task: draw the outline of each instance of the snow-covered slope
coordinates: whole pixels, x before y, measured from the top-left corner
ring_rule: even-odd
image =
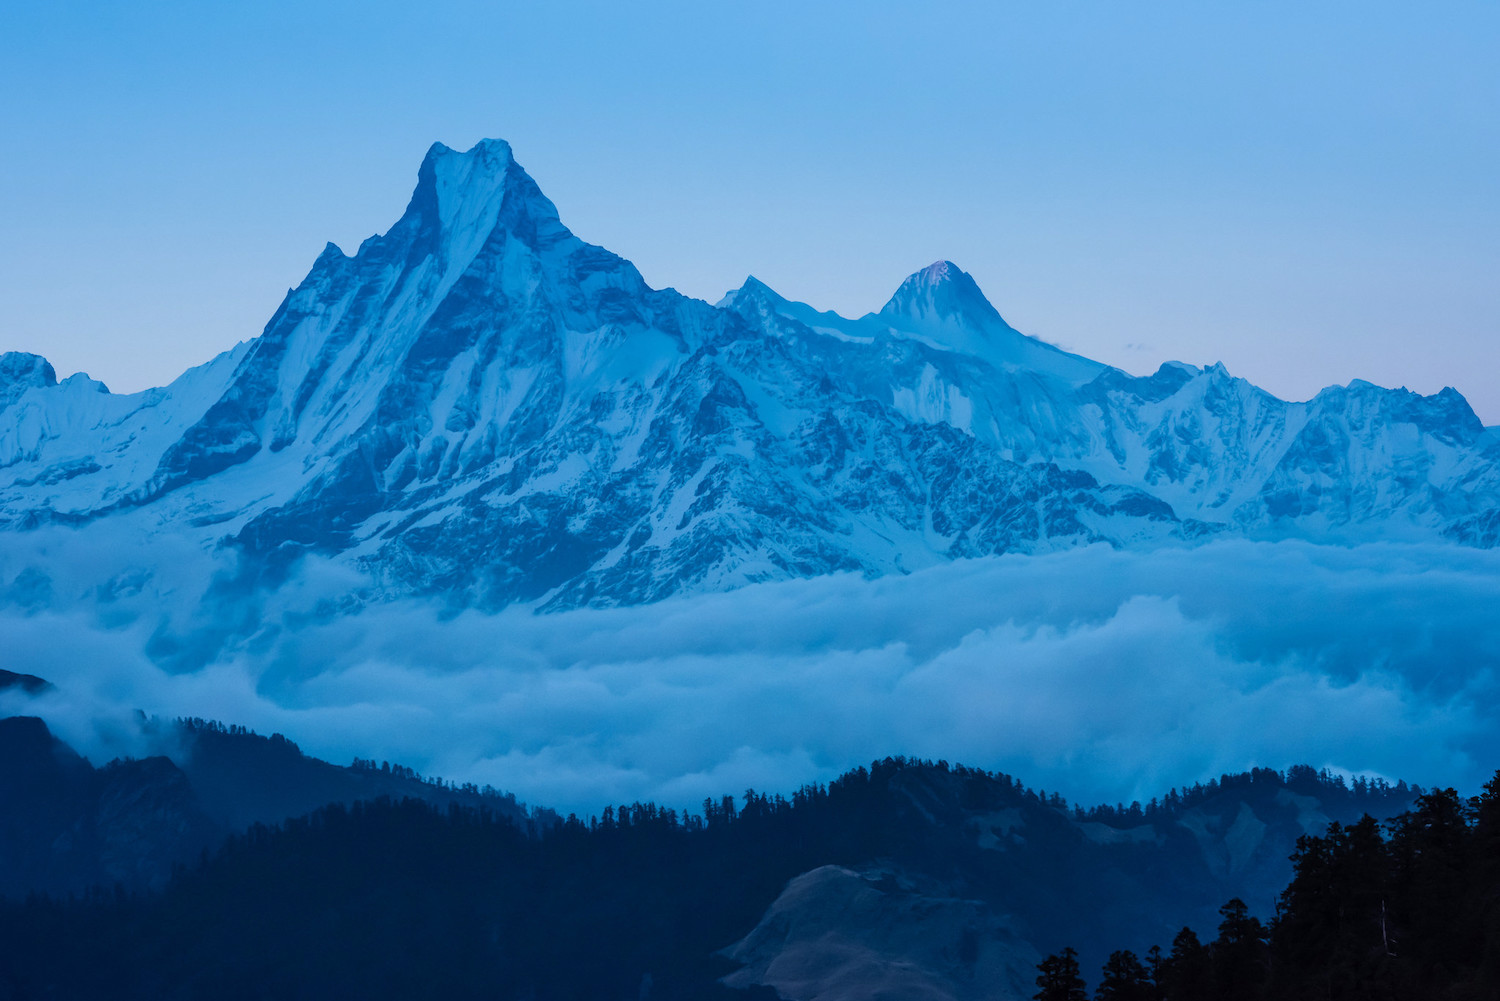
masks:
[[[1284,402],[1215,365],[1204,369],[1173,361],[1148,377],[1139,377],[1066,353],[1014,331],[984,302],[965,274],[946,261],[911,276],[883,311],[854,321],[785,301],[753,279],[720,302],[788,336],[842,341],[850,347],[832,353],[858,370],[848,373],[861,391],[876,396],[884,386],[894,406],[914,420],[953,423],[1006,458],[1085,471],[1102,483],[1135,486],[1170,504],[1176,513],[1227,530],[1268,537],[1299,536],[1347,541],[1440,536],[1489,547],[1498,542],[1493,519],[1485,520],[1500,495],[1497,442],[1457,392],[1449,388],[1429,398],[1356,380],[1345,387],[1330,387],[1307,403]],[[887,368],[858,357],[859,348],[882,342],[904,362]]]
[[[1355,382],[1299,404],[1280,401],[1222,370],[1174,364],[1141,378],[1059,350],[1009,327],[967,274],[945,261],[912,275],[879,312],[852,320],[786,300],[752,278],[716,306],[646,285],[631,263],[575,237],[502,141],[485,141],[465,153],[434,145],[401,220],[349,256],[330,244],[258,336],[157,390],[117,396],[83,375],[59,382],[44,359],[15,353],[0,358],[0,539],[53,523],[148,540],[168,534],[232,558],[240,585],[275,586],[306,552],[327,555],[363,573],[366,595],[439,594],[458,605],[638,603],[678,592],[835,571],[895,573],[955,557],[1105,542],[1117,546],[1180,545],[1216,532],[1343,539],[1425,536],[1490,547],[1500,541],[1500,444],[1452,389],[1429,398]]]

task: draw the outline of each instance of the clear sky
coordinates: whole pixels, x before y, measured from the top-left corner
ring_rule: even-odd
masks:
[[[348,250],[397,219],[431,141],[465,148],[483,136],[505,137],[577,234],[634,260],[649,282],[713,300],[752,273],[784,294],[851,315],[878,308],[905,275],[941,257],[957,261],[1017,328],[1138,373],[1171,358],[1228,368],[1289,399],[1358,377],[1428,393],[1453,384],[1491,425],[1500,415],[1500,3],[1152,3],[516,3],[433,2],[57,3],[0,3],[0,347],[45,353],[63,375],[84,369],[122,392],[160,383],[258,331],[329,239]]]

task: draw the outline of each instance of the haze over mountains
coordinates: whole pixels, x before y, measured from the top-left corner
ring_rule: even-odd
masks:
[[[350,255],[330,245],[258,336],[156,390],[117,396],[83,374],[62,380],[36,355],[0,357],[0,613],[11,668],[89,697],[47,717],[75,747],[128,736],[130,710],[203,716],[287,732],[321,754],[375,754],[564,806],[612,797],[717,793],[724,782],[788,788],[889,752],[961,759],[1054,783],[1059,771],[1113,769],[1158,788],[1220,770],[1303,761],[1421,781],[1491,773],[1483,721],[1496,696],[1484,670],[1500,646],[1487,621],[1500,528],[1500,440],[1452,389],[1427,397],[1355,381],[1299,403],[1275,399],[1222,369],[1174,363],[1140,377],[1073,355],[1012,329],[959,267],[941,261],[910,276],[880,311],[852,320],[784,299],[753,278],[715,305],[646,286],[630,262],[575,238],[502,141],[460,152],[434,145],[401,220]],[[1164,703],[1121,699],[1114,716],[1096,713],[1084,696],[1135,680]],[[1057,721],[1072,749],[995,726],[998,719]],[[1228,718],[1258,721],[1225,746],[1202,747]],[[845,721],[812,729],[783,718],[789,704]],[[1114,795],[1096,772],[1076,775],[1075,796]],[[1285,727],[1295,708],[1338,731]],[[957,728],[934,705],[977,714]],[[118,711],[119,726],[95,727],[101,706]]]

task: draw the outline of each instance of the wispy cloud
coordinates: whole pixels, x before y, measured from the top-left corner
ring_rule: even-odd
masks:
[[[168,574],[101,604],[98,587],[142,558],[64,533],[0,554],[0,588],[32,565],[53,577],[51,605],[0,610],[5,667],[49,677],[59,690],[32,704],[67,739],[97,758],[139,751],[131,712],[212,717],[286,734],[320,757],[387,757],[448,778],[494,783],[531,802],[584,811],[643,797],[683,806],[748,786],[783,791],[887,754],[920,755],[1004,770],[1080,801],[1129,800],[1230,770],[1301,763],[1474,788],[1499,766],[1500,554],[1437,546],[1330,547],[1227,541],[1190,549],[1128,554],[1100,547],[1040,557],[991,557],[873,581],[843,576],[762,585],[631,609],[584,610],[543,616],[524,609],[445,616],[438,607],[410,599],[333,615],[357,579],[332,564],[311,564],[294,586],[250,609],[261,628],[248,636],[220,627],[220,615],[244,619],[247,606],[195,605],[210,558],[182,552]],[[191,671],[161,652],[181,642],[213,654]],[[20,695],[0,696],[0,711],[17,711]]]

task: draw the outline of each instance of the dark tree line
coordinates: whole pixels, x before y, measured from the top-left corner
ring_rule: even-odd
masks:
[[[1500,997],[1500,776],[1498,772],[1479,796],[1464,801],[1451,787],[1418,797],[1415,807],[1382,825],[1369,815],[1354,824],[1331,823],[1323,836],[1302,836],[1292,857],[1295,875],[1280,897],[1273,921],[1262,924],[1238,898],[1223,905],[1217,939],[1204,944],[1190,927],[1181,929],[1166,954],[1154,946],[1143,961],[1128,949],[1112,953],[1093,996],[1102,1001],[1262,1001],[1494,1001]],[[1080,1001],[1088,996],[1075,951],[1066,948],[1038,964],[1036,1001]]]
[[[858,865],[877,857],[912,863],[953,857],[970,836],[938,830],[903,790],[927,773],[959,784],[978,804],[1039,801],[1007,776],[889,758],[786,798],[753,792],[704,802],[701,814],[638,803],[604,810],[600,817],[558,819],[541,832],[495,811],[406,799],[329,806],[277,826],[256,825],[192,867],[183,867],[162,893],[98,890],[78,899],[0,900],[0,999],[63,998],[525,998],[743,998],[775,993],[733,991],[716,982],[735,966],[715,953],[751,929],[791,876],[823,864]]]
[[[1375,804],[1391,797],[1402,798],[1410,788],[1403,780],[1392,785],[1384,780],[1356,777],[1347,783],[1342,776],[1305,765],[1295,765],[1283,772],[1267,768],[1255,768],[1243,773],[1225,775],[1153,798],[1145,806],[1140,803],[1073,807],[1076,819],[1122,826],[1171,818],[1224,792],[1248,790],[1258,786],[1268,786],[1322,797],[1336,788],[1357,803]]]
[[[991,901],[1024,919],[1027,940],[1074,941],[1088,955],[1102,955],[1122,927],[1162,936],[1186,915],[1210,915],[1218,891],[1186,831],[1165,828],[1160,838],[1120,843],[1088,837],[1061,796],[1027,789],[1010,777],[960,766],[889,758],[786,797],[755,793],[706,801],[698,813],[642,804],[615,807],[589,819],[518,813],[510,802],[491,798],[474,805],[391,798],[327,807],[274,826],[255,825],[197,864],[180,868],[159,893],[108,888],[77,899],[0,900],[0,1001],[27,998],[363,998],[640,999],[744,999],[718,981],[732,966],[716,953],[753,929],[790,878],[823,865],[889,869],[942,885],[966,900]],[[1216,787],[1244,786],[1218,805],[1236,815],[1251,802],[1274,803],[1285,779],[1269,771],[1252,778],[1226,777]],[[1324,807],[1346,818],[1356,791],[1323,775],[1302,776]],[[1125,992],[1140,979],[1133,956],[1113,957],[1110,983]],[[970,927],[951,944],[958,963],[974,963],[984,944]],[[260,742],[265,755],[292,755],[286,743]]]

